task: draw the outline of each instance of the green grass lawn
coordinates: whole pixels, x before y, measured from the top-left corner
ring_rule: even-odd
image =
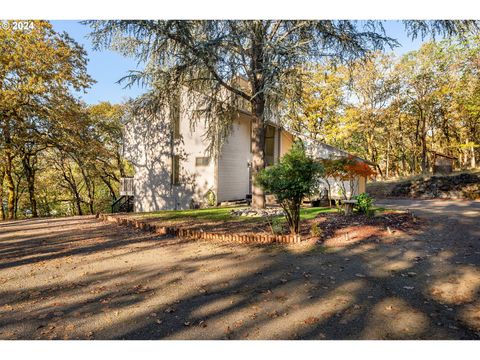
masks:
[[[240,208],[242,207],[218,207],[216,208],[212,208],[188,210],[170,210],[155,212],[135,214],[136,217],[141,218],[154,218],[169,221],[178,222],[186,220],[195,220],[217,222],[233,220],[237,220],[253,222],[261,220],[261,217],[243,217],[235,216],[230,213],[232,209]],[[320,207],[313,208],[301,208],[301,220],[307,220],[315,218],[319,213],[335,212],[336,208]]]

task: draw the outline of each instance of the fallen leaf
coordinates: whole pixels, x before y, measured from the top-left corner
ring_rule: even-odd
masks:
[[[306,324],[311,324],[309,325],[317,323],[320,319],[317,317],[308,317],[308,318],[304,320],[305,325]]]

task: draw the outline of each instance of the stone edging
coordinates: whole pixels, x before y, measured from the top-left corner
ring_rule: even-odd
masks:
[[[300,243],[301,239],[301,235],[275,235],[253,234],[249,235],[227,234],[202,231],[176,227],[167,227],[148,223],[140,220],[108,214],[99,214],[98,216],[102,221],[116,223],[116,224],[128,226],[146,231],[152,232],[159,235],[167,235],[179,236],[184,238],[220,241],[231,242],[265,244],[278,243],[289,244]]]

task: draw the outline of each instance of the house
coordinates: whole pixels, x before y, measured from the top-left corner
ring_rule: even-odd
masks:
[[[133,195],[135,212],[147,212],[171,209],[187,209],[210,203],[215,204],[228,201],[243,200],[251,193],[252,179],[250,165],[252,157],[251,153],[252,115],[247,111],[239,109],[232,121],[232,128],[216,159],[208,157],[206,153],[208,144],[204,137],[207,128],[200,118],[193,127],[190,120],[195,111],[194,101],[189,101],[189,95],[181,93],[179,110],[174,116],[166,115],[148,119],[138,118],[131,119],[125,126],[124,135],[124,156],[133,165],[135,172],[133,179],[123,179],[122,184],[121,195]],[[277,162],[291,147],[295,138],[304,136],[287,130],[272,122],[266,126],[265,157],[267,165]],[[309,139],[308,143],[312,156],[319,158],[334,156],[344,156],[346,152]],[[357,193],[365,190],[365,179],[358,179]]]

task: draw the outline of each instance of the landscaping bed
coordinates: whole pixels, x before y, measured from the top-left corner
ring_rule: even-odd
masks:
[[[280,237],[289,234],[288,227],[282,215],[266,217],[258,216],[242,216],[234,215],[242,212],[240,207],[225,207],[198,210],[162,211],[153,213],[125,214],[120,217],[147,224],[160,233],[163,228],[181,229],[185,232],[166,231],[164,232],[199,238],[196,234],[203,233],[234,236],[220,239],[244,242],[291,242]],[[421,222],[409,213],[392,211],[386,212],[381,209],[377,209],[377,215],[362,215],[358,214],[346,216],[334,208],[302,208],[301,213],[300,239],[332,246],[344,246],[354,242],[381,238],[390,239],[397,236],[414,231],[418,228]],[[261,238],[250,240],[243,240],[252,236]],[[218,237],[208,237],[203,238],[214,240]],[[264,236],[270,238],[264,240]]]
[[[359,214],[349,216],[345,216],[339,213],[335,213],[321,214],[313,219],[303,222],[301,230],[302,240],[309,240],[330,247],[338,247],[347,246],[362,241],[392,242],[395,238],[406,235],[413,235],[419,232],[423,224],[423,220],[416,218],[411,213],[395,211],[383,211],[375,216],[370,216]],[[316,226],[318,234],[312,234],[312,228]]]

